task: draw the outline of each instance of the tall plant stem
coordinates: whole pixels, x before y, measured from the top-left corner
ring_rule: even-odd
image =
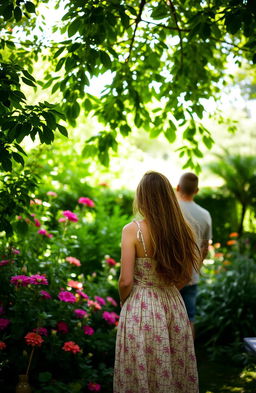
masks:
[[[34,353],[35,347],[33,347],[33,348],[30,355],[28,366],[26,372],[26,376],[28,376],[29,371],[32,359]]]

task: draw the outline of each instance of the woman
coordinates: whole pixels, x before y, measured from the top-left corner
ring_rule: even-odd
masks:
[[[191,278],[192,267],[198,270],[200,255],[191,230],[183,217],[171,185],[166,177],[156,172],[148,172],[143,177],[137,188],[135,203],[136,208],[143,218],[141,221],[135,221],[130,223],[123,228],[122,238],[121,269],[119,281],[119,290],[122,308],[117,333],[114,379],[114,393],[198,393],[197,369],[192,334],[185,307],[178,289],[184,286]]]

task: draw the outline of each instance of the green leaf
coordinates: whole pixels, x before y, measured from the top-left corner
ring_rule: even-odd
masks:
[[[60,133],[65,136],[68,137],[68,133],[66,128],[63,126],[59,124],[57,124],[57,127]]]
[[[165,136],[167,140],[171,143],[173,143],[175,141],[176,137],[176,133],[174,128],[168,128],[164,133]]]
[[[25,6],[26,9],[28,13],[35,13],[35,6],[32,2],[28,1],[26,1]]]
[[[120,128],[120,133],[124,136],[128,136],[131,131],[131,127],[127,124],[123,124],[125,125],[121,125]]]
[[[111,66],[111,60],[109,56],[106,52],[102,51],[100,51],[100,59],[102,63],[106,68],[110,68]]]
[[[3,170],[7,172],[12,171],[12,163],[10,159],[6,159],[2,161],[2,166]]]
[[[56,121],[55,117],[52,113],[48,111],[49,112],[42,112],[42,116],[45,118],[47,125],[50,129],[55,129],[56,127]]]
[[[137,111],[135,115],[134,122],[136,126],[136,127],[140,128],[142,124],[142,120],[138,111]]]
[[[21,10],[17,5],[14,10],[14,15],[16,22],[19,22],[22,18],[22,12]]]
[[[68,37],[72,37],[74,35],[78,32],[80,25],[81,18],[80,20],[80,18],[76,18],[73,22],[72,21],[68,28]]]
[[[66,57],[62,57],[58,62],[55,69],[55,72],[58,72],[62,67],[66,59]]]
[[[29,79],[22,77],[21,76],[22,81],[26,84],[33,87],[36,87],[36,85]]]
[[[2,14],[4,18],[4,20],[8,20],[12,18],[13,6],[12,4],[7,4],[9,5],[5,6],[2,12]]]
[[[14,145],[16,149],[26,156],[28,155],[26,153],[21,146],[16,143]]]
[[[211,137],[203,136],[203,142],[208,149],[211,149],[212,146],[214,141],[213,140]]]
[[[19,154],[15,152],[12,152],[12,156],[15,161],[19,163],[23,166],[24,166],[24,161],[23,157]]]
[[[91,101],[87,98],[86,98],[83,103],[83,106],[89,113],[92,109],[92,105]]]
[[[75,101],[71,107],[71,115],[73,119],[75,119],[79,116],[80,110],[80,105]]]
[[[62,46],[62,47],[58,49],[55,53],[53,57],[54,60],[56,58],[64,51],[65,47],[66,46]]]
[[[36,82],[35,78],[26,70],[23,69],[22,72],[26,78],[35,82]]]

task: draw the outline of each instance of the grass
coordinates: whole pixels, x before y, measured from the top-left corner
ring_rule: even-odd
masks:
[[[254,365],[252,364],[250,368],[244,366],[243,364],[235,362],[227,356],[223,355],[217,357],[213,361],[200,343],[200,346],[196,344],[196,351],[197,355],[199,379],[200,389],[200,393],[256,393],[256,356]]]

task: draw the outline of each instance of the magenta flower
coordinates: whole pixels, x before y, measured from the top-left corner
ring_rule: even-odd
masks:
[[[85,310],[81,309],[76,309],[75,308],[74,313],[77,318],[83,318],[88,316],[88,314]]]
[[[31,282],[31,278],[29,276],[21,275],[15,275],[17,276],[12,276],[10,282],[17,287],[20,286],[28,286]]]
[[[62,321],[61,321],[57,323],[57,328],[58,332],[65,334],[67,334],[69,330],[69,328],[66,322]]]
[[[52,295],[51,297],[50,293],[44,290],[41,290],[40,293],[41,297],[42,297],[46,299],[51,299]]]
[[[78,203],[85,205],[89,207],[94,207],[95,205],[95,204],[90,198],[84,197],[80,197],[78,201]]]
[[[82,291],[80,290],[78,290],[75,292],[83,298],[87,300],[89,299],[89,296]]]
[[[13,254],[17,254],[16,255],[20,254],[20,250],[13,248],[11,249],[13,250],[11,250]]]
[[[111,297],[110,298],[109,296],[105,299],[114,306],[116,307],[117,306],[117,302]]]
[[[4,330],[10,323],[10,320],[5,318],[0,318],[0,330]]]
[[[51,238],[54,236],[46,231],[48,230],[43,229],[39,229],[41,230],[38,230],[38,234],[40,234],[49,238]]]
[[[46,277],[43,275],[35,274],[30,276],[31,284],[38,285],[48,285],[48,281]]]
[[[110,312],[104,311],[102,316],[103,318],[104,319],[105,319],[107,323],[113,325],[111,324],[116,324],[116,322],[119,318],[119,316],[114,312]]]
[[[103,300],[103,298],[98,296],[94,296],[95,299],[99,304],[104,306],[105,304],[106,306],[106,302],[104,298]]]
[[[57,197],[57,193],[53,191],[48,191],[47,194],[48,196]]]
[[[36,218],[34,218],[35,225],[36,227],[40,227],[41,225],[40,221]]]
[[[69,262],[69,263],[74,265],[77,266],[81,266],[80,260],[74,257],[70,256],[71,257],[66,257],[65,260]]]
[[[58,295],[58,297],[61,301],[71,303],[75,303],[76,301],[76,297],[71,293],[67,291],[61,291]]]
[[[88,390],[98,392],[101,390],[101,385],[94,382],[89,382],[87,385]]]
[[[68,210],[64,211],[62,213],[69,221],[76,222],[78,221],[78,218],[76,214]]]
[[[87,325],[88,326],[84,326],[83,328],[85,336],[86,335],[93,335],[94,333],[94,329],[91,327]]]
[[[48,334],[48,330],[46,328],[42,327],[38,327],[38,328],[33,329],[33,333],[34,332],[42,336],[47,336]]]
[[[5,260],[1,260],[0,262],[0,266],[4,266],[14,262],[13,260],[7,259]]]

